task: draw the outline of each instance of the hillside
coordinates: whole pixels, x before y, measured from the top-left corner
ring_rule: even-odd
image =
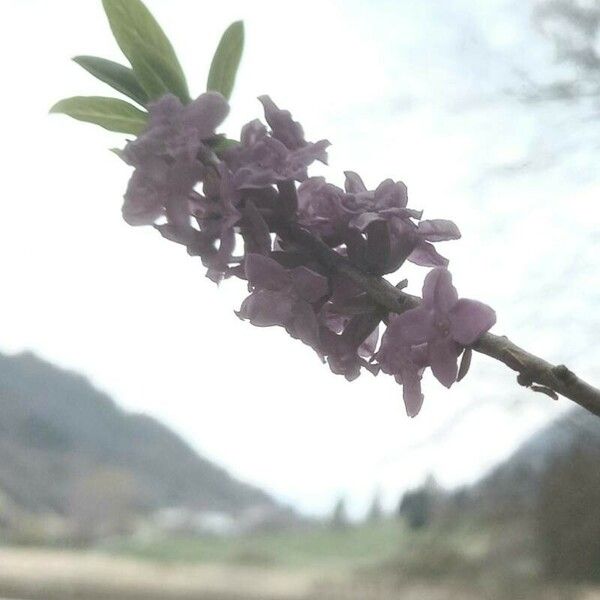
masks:
[[[478,509],[488,513],[513,515],[530,513],[539,497],[540,487],[549,470],[558,462],[566,460],[576,451],[583,451],[590,456],[600,456],[600,418],[580,408],[575,408],[562,415],[530,437],[515,451],[509,459],[495,468],[473,488],[472,495]]]
[[[0,355],[0,499],[31,513],[67,514],[81,493],[93,494],[99,479],[108,487],[127,488],[138,512],[174,507],[225,512],[234,515],[251,508],[275,506],[273,501],[262,491],[238,481],[191,449],[181,438],[153,418],[121,410],[110,397],[96,389],[82,376],[62,370],[28,353],[12,356]]]

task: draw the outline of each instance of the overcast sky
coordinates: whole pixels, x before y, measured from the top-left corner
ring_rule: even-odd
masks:
[[[46,112],[57,99],[72,95],[110,95],[110,91],[69,60],[76,54],[94,54],[121,61],[98,0],[3,0],[0,6],[0,47],[2,58],[2,196],[0,349],[9,353],[30,349],[49,361],[83,373],[125,408],[154,415],[175,429],[198,450],[242,478],[311,514],[325,514],[342,494],[358,516],[378,489],[391,507],[401,491],[432,473],[446,486],[472,480],[509,453],[524,436],[568,406],[519,388],[511,371],[485,357],[475,356],[470,376],[449,392],[426,376],[424,409],[414,421],[406,418],[399,389],[388,376],[375,379],[365,374],[353,384],[331,374],[309,349],[279,330],[254,328],[233,315],[243,296],[243,286],[230,281],[218,288],[204,277],[202,266],[181,247],[166,242],[150,228],[131,228],[122,221],[119,210],[130,170],[107,149],[124,143],[123,136]],[[306,1],[291,11],[280,2],[148,0],[149,5],[173,41],[195,94],[203,91],[209,62],[221,32],[233,19],[246,20],[246,49],[225,130],[234,137],[243,123],[261,115],[256,97],[266,92],[304,124],[308,139],[331,139],[330,168],[317,170],[339,185],[344,168],[358,171],[370,186],[389,176],[407,182],[411,207],[424,209],[428,218],[452,218],[462,230],[463,239],[439,248],[450,260],[459,295],[484,300],[498,311],[496,330],[551,361],[566,362],[581,375],[598,381],[600,215],[597,209],[599,185],[593,140],[599,128],[586,122],[584,108],[560,105],[524,106],[510,92],[523,84],[519,72],[551,73],[552,49],[530,28],[528,3],[500,0],[414,1]],[[412,291],[418,292],[425,270],[407,269]]]

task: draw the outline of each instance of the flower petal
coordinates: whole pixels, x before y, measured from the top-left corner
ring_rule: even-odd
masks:
[[[423,303],[425,307],[432,309],[439,313],[445,314],[454,308],[458,300],[458,295],[456,289],[452,284],[452,275],[446,268],[436,268],[429,272],[424,281],[423,290]]]
[[[311,305],[302,300],[295,302],[292,308],[292,317],[291,322],[288,327],[288,331],[294,336],[313,348],[318,351],[319,343],[319,326],[317,318]]]
[[[418,307],[407,311],[394,318],[388,329],[390,335],[401,339],[403,344],[414,345],[420,344],[434,338],[436,334],[433,324],[433,320],[434,316],[432,312],[422,307]]]
[[[358,353],[362,358],[369,359],[374,355],[376,350],[377,344],[379,340],[379,326],[377,326],[365,340],[361,344],[358,349]]]
[[[238,312],[236,312],[237,316],[245,320],[249,320],[253,325],[262,327],[273,326],[286,326],[291,320],[293,316],[292,310],[294,302],[292,298],[284,292],[264,290],[260,290],[253,293],[244,300]]]
[[[160,192],[158,187],[153,185],[148,179],[144,171],[140,170],[135,170],[131,177],[124,197],[124,201],[122,209],[123,218],[128,224],[133,226],[153,224],[158,218],[164,214],[164,206],[163,208],[164,197]]]
[[[467,299],[460,299],[456,304],[449,314],[452,337],[458,342],[463,345],[469,345],[475,342],[480,336],[491,328],[496,322],[496,313],[491,307],[479,301]]]
[[[246,276],[250,284],[258,288],[270,290],[281,290],[290,285],[291,279],[288,273],[281,265],[271,258],[257,254],[250,254],[246,255],[245,264],[245,268]]]
[[[410,418],[417,416],[421,409],[424,399],[421,389],[421,377],[415,372],[404,372],[402,376],[403,398],[407,414]]]
[[[210,91],[200,95],[200,96],[184,107],[182,115],[182,123],[185,130],[194,131],[200,140],[203,140],[213,136],[216,128],[223,122],[229,111],[229,105],[225,98],[218,92]]]
[[[434,375],[442,385],[449,388],[456,381],[458,368],[457,363],[458,353],[455,343],[450,338],[446,337],[429,342],[428,347],[428,356],[432,371]]]
[[[351,193],[357,193],[366,192],[367,189],[361,177],[356,173],[352,171],[345,171],[345,188],[346,192]]]
[[[257,118],[242,127],[240,139],[241,145],[244,147],[248,147],[252,146],[262,139],[267,135],[267,129]]]
[[[408,258],[409,261],[420,266],[433,267],[446,267],[450,261],[438,253],[433,244],[421,240]]]
[[[280,109],[277,106],[268,95],[263,95],[258,98],[262,104],[265,114],[265,118],[271,128],[273,137],[282,142],[285,146],[291,150],[298,149],[306,144],[302,126],[297,122],[293,120],[289,111]]]
[[[323,177],[311,177],[302,183],[298,188],[298,210],[300,223],[307,227],[314,233],[322,237],[340,236],[340,232],[344,231],[349,221],[354,214],[344,206],[344,200],[345,194],[343,190],[331,184],[327,183]]]
[[[437,219],[420,221],[418,225],[418,232],[422,238],[430,242],[435,242],[459,239],[461,235],[459,230],[455,223],[449,220]]]
[[[349,226],[358,229],[361,233],[365,231],[371,224],[380,222],[384,223],[387,221],[376,213],[372,212],[363,212],[355,217],[349,222]]]
[[[292,285],[300,297],[309,302],[315,302],[324,297],[328,292],[329,287],[327,278],[301,265],[300,267],[294,268],[291,272]]]
[[[402,182],[395,182],[391,179],[387,179],[379,184],[374,193],[374,199],[377,209],[381,210],[393,208],[406,208],[408,199],[407,196],[407,190],[406,185]]]

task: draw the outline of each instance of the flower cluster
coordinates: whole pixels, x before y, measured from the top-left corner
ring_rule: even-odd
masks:
[[[448,261],[434,248],[435,243],[461,237],[456,224],[442,219],[422,220],[422,211],[409,208],[406,185],[387,179],[370,191],[356,172],[346,172],[344,190],[319,177],[308,177],[308,167],[315,161],[326,163],[328,141],[307,142],[301,125],[267,96],[260,97],[267,125],[256,119],[243,127],[239,142],[225,146],[216,131],[228,112],[228,104],[220,94],[209,91],[186,106],[170,94],[149,105],[149,125],[138,138],[128,143],[122,156],[134,169],[125,197],[123,216],[130,225],[154,225],[164,237],[185,245],[190,254],[200,256],[214,282],[233,276],[246,280],[250,294],[242,303],[237,316],[257,326],[281,326],[292,336],[311,346],[332,371],[353,381],[363,371],[391,373],[402,386],[408,415],[415,416],[422,405],[421,379],[426,368],[447,388],[457,380],[458,357],[495,323],[495,311],[480,302],[458,298],[447,267]],[[292,225],[328,247],[344,264],[368,277],[395,273],[406,260],[432,269],[425,279],[421,306],[396,315],[379,306],[345,269],[336,269],[313,253],[312,249],[285,234]],[[387,325],[379,339],[382,323]]]

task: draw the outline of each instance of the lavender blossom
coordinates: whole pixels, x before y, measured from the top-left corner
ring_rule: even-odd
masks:
[[[433,374],[444,386],[449,387],[457,380],[457,359],[464,346],[469,346],[496,323],[496,316],[494,310],[479,301],[467,299],[458,299],[457,291],[452,284],[451,272],[444,268],[434,268],[425,279],[423,289],[423,301],[420,307],[406,311],[394,319],[394,329],[385,333],[392,338],[396,333],[399,347],[405,345],[415,346],[426,343],[428,362],[431,366]]]
[[[230,149],[224,153],[224,159],[234,173],[234,185],[240,189],[257,188],[269,186],[287,180],[303,181],[308,178],[307,167],[316,160],[327,163],[326,149],[330,145],[327,139],[314,143],[305,141],[302,128],[298,123],[293,121],[289,112],[279,109],[268,96],[262,96],[258,99],[263,103],[266,119],[271,128],[271,132],[258,120],[251,121],[243,127],[239,145]]]
[[[421,389],[421,379],[427,364],[426,350],[424,346],[412,347],[408,341],[402,337],[402,325],[398,322],[399,315],[393,315],[382,339],[381,347],[376,355],[377,360],[383,372],[394,376],[396,382],[403,386],[403,398],[408,416],[413,418],[420,412],[424,398]]]
[[[298,189],[300,222],[326,242],[332,246],[346,245],[348,256],[356,266],[371,273],[379,275],[396,271],[406,259],[424,266],[446,266],[449,261],[437,253],[432,243],[460,238],[460,232],[453,222],[445,220],[420,221],[423,212],[407,207],[407,190],[404,183],[386,179],[374,190],[368,190],[358,174],[349,170],[346,174],[345,191],[327,182],[321,177],[313,177],[303,182]]]
[[[300,339],[315,349],[319,348],[319,327],[313,304],[328,294],[328,285],[327,278],[303,266],[297,267],[289,271],[271,258],[257,254],[247,254],[245,262],[245,271],[252,293],[244,300],[238,313],[240,318],[249,320],[254,325],[263,327],[272,326],[283,326],[292,336]]]
[[[227,115],[244,41],[243,22],[233,23],[222,36],[208,73],[207,90],[190,103],[188,87],[170,45],[142,4],[132,11],[123,11],[122,2],[104,2],[112,29],[137,73],[114,81],[105,76],[110,63],[93,57],[81,57],[80,65],[148,109],[148,113],[111,98],[72,97],[58,102],[51,110],[129,134],[144,130],[118,155],[134,169],[125,192],[122,214],[129,225],[151,225],[167,239],[185,246],[190,255],[199,257],[213,282],[236,277],[247,283],[248,293],[236,315],[259,327],[279,326],[312,348],[332,372],[352,381],[365,371],[392,375],[401,386],[408,416],[418,415],[424,401],[420,383],[427,367],[446,388],[467,374],[473,349],[489,352],[495,338],[489,336],[479,346],[475,343],[497,320],[492,308],[475,300],[459,299],[446,266],[449,261],[437,252],[436,243],[461,238],[459,228],[449,219],[423,219],[423,212],[409,207],[406,184],[387,178],[370,190],[356,172],[346,170],[344,188],[331,184],[323,177],[309,177],[309,167],[317,160],[327,165],[329,140],[307,141],[302,125],[265,95],[260,96],[265,124],[256,118],[243,126],[239,138],[215,132]],[[518,382],[554,396],[556,391],[578,399],[578,392],[568,392],[576,378],[565,366],[544,365],[539,376],[524,368]],[[432,269],[424,280],[422,303],[400,291],[408,282],[394,274],[407,260]],[[515,368],[505,355],[515,345],[495,343],[500,360]],[[129,27],[136,11],[143,17],[136,27]],[[581,405],[588,405],[588,386],[584,384]],[[173,91],[154,101],[157,89]],[[551,380],[558,383],[551,389],[538,383]],[[538,358],[525,357],[535,368]],[[153,74],[161,74],[161,81],[152,81]],[[459,370],[456,360],[464,352]],[[417,307],[401,312],[408,305]]]
[[[437,253],[431,242],[460,239],[460,232],[453,222],[445,220],[421,221],[416,225],[413,220],[420,221],[423,212],[407,207],[408,200],[407,189],[403,182],[386,179],[374,190],[369,191],[358,174],[347,170],[345,187],[348,192],[353,194],[355,210],[360,214],[348,224],[366,237],[367,245],[371,234],[381,249],[383,235],[387,239],[387,249],[378,251],[370,262],[379,262],[381,274],[392,272],[398,269],[406,259],[422,266],[446,266],[449,261]],[[352,240],[358,240],[358,236],[353,236]],[[368,252],[368,245],[362,252]]]
[[[330,293],[328,301],[323,305],[319,313],[319,319],[321,326],[321,351],[333,373],[343,375],[349,382],[355,379],[361,374],[361,369],[365,368],[373,374],[377,374],[379,366],[372,362],[379,337],[379,324],[382,315],[376,306],[366,294],[344,275],[336,274],[330,278]]]
[[[269,129],[256,119],[243,127],[239,144],[220,153],[224,159],[216,164],[206,144],[226,114],[228,105],[220,95],[208,92],[187,106],[170,94],[151,105],[147,131],[125,148],[125,158],[135,168],[125,196],[124,215],[130,224],[154,224],[159,218],[167,221],[155,226],[165,237],[185,245],[190,254],[201,256],[209,278],[216,282],[232,275],[247,280],[250,292],[236,315],[259,327],[281,326],[292,336],[311,346],[335,373],[354,381],[365,368],[375,375],[380,371],[392,375],[401,386],[408,416],[416,416],[422,407],[421,379],[427,366],[444,386],[450,387],[457,377],[457,359],[464,347],[472,344],[495,323],[495,311],[480,302],[458,298],[445,265],[449,261],[437,253],[433,243],[460,238],[460,232],[452,220],[422,220],[422,212],[408,207],[407,189],[403,182],[387,179],[370,191],[356,172],[346,171],[345,190],[329,183],[322,177],[308,177],[307,168],[314,160],[326,161],[327,141],[306,142],[302,128],[287,111],[279,109],[268,96],[260,97]],[[425,279],[422,305],[399,315],[388,314],[348,275],[320,262],[317,255],[279,234],[280,227],[296,222],[365,274],[378,275],[394,272],[407,260],[434,268]],[[243,256],[233,257],[237,234],[243,239]],[[377,350],[381,320],[388,322]]]
[[[302,127],[299,122],[293,121],[290,111],[279,109],[268,95],[263,95],[258,98],[263,106],[266,120],[271,129],[273,137],[283,143],[289,150],[295,150],[304,147],[307,143],[304,137],[304,132]]]
[[[446,241],[460,239],[461,235],[457,226],[452,221],[440,219],[424,220],[419,222],[414,233],[417,237],[417,243],[413,251],[408,257],[409,261],[421,266],[432,267],[446,267],[449,260],[439,254],[431,242]]]
[[[380,367],[372,362],[379,337],[379,329],[378,325],[380,318],[374,313],[364,313],[342,320],[339,333],[326,326],[321,328],[321,353],[325,356],[331,371],[336,374],[342,375],[349,381],[353,381],[359,376],[363,367],[375,375]]]
[[[210,240],[210,246],[208,250],[201,253],[203,262],[208,269],[207,277],[216,282],[220,281],[227,271],[230,263],[235,246],[235,227],[241,219],[240,204],[241,198],[237,190],[233,187],[230,173],[224,164],[220,164],[216,172],[212,170],[206,177],[204,183],[205,196],[197,195],[192,212],[203,235]],[[218,239],[218,249],[214,246]]]
[[[146,130],[135,140],[128,143],[123,152],[125,160],[135,168],[126,193],[123,208],[123,217],[130,225],[152,225],[160,216],[166,216],[169,222],[180,228],[189,223],[190,203],[194,186],[204,177],[205,169],[197,157],[206,139],[215,135],[215,130],[228,113],[229,108],[225,99],[219,93],[207,92],[189,104],[184,106],[178,98],[171,94],[164,96],[149,106],[149,121]]]
[[[349,222],[357,213],[344,203],[347,196],[343,190],[336,186],[327,182],[324,177],[311,177],[301,183],[298,189],[298,214],[299,222],[328,243],[334,246],[341,244],[345,237]]]

